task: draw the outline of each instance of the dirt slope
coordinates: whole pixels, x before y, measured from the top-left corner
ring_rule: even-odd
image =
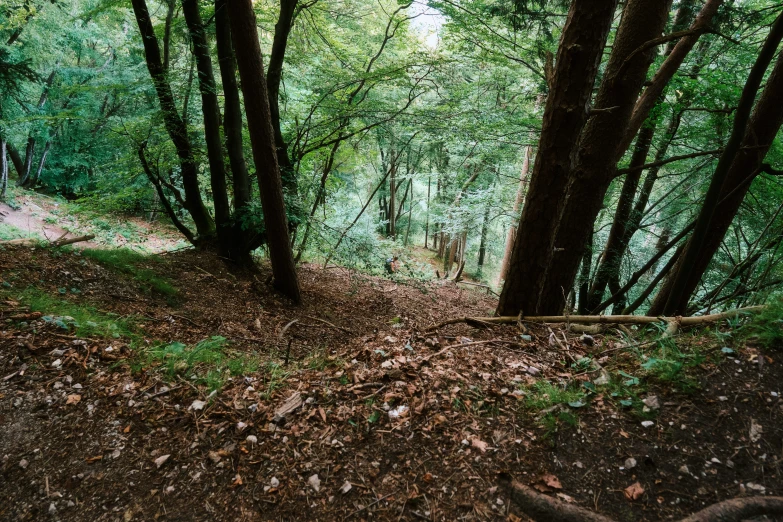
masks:
[[[176,298],[143,291],[144,283],[76,254],[9,248],[0,251],[0,273],[4,283],[0,343],[0,520],[126,521],[141,520],[525,520],[496,487],[498,472],[509,472],[527,484],[621,520],[662,520],[689,513],[716,501],[738,495],[783,494],[780,465],[783,444],[779,355],[742,345],[725,354],[716,338],[685,334],[676,340],[680,351],[705,355],[669,380],[644,373],[639,366],[646,347],[620,349],[615,335],[598,335],[592,348],[560,329],[503,327],[481,330],[460,325],[427,334],[430,324],[453,316],[489,314],[496,302],[480,293],[447,285],[403,285],[342,270],[301,267],[304,305],[295,309],[265,285],[267,274],[234,273],[220,261],[181,251],[148,266],[179,289]],[[164,367],[176,358],[152,360],[144,354],[155,344],[177,342],[189,346],[222,335],[232,353],[253,354],[259,367],[207,374],[215,361],[166,374]],[[27,310],[24,289],[31,286],[85,310],[88,305],[129,323],[136,333],[115,338],[77,332],[67,318],[39,317]],[[612,377],[610,386],[591,385],[598,375],[580,359],[592,353]],[[281,423],[273,424],[276,409],[294,394],[300,394],[303,403]],[[636,483],[643,492],[630,501],[623,491]],[[655,396],[652,411],[644,411],[642,401]],[[218,378],[222,386],[213,396],[208,389]]]

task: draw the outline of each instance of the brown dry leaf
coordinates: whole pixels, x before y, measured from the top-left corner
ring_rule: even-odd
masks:
[[[125,433],[129,433],[131,429],[131,425],[129,425],[125,427],[123,431]]]
[[[66,406],[67,405],[76,404],[80,402],[81,400],[81,396],[77,394],[72,394],[67,396]]]
[[[233,482],[232,483],[233,485],[238,486],[243,484],[243,482],[241,477],[238,473],[235,477]]]
[[[561,492],[558,492],[556,495],[557,497],[565,502],[569,503],[573,503],[574,501],[573,497]]]
[[[328,422],[327,421],[327,417],[325,412],[323,408],[319,406],[318,409],[318,411],[324,423]]]
[[[482,453],[486,452],[488,445],[487,443],[477,438],[473,438],[471,442],[471,445],[475,448],[479,449]]]
[[[629,434],[623,430],[620,430],[619,433],[622,437],[627,438],[629,438]]]
[[[424,474],[422,478],[425,482],[431,482],[433,478],[432,474],[428,472]]]
[[[103,456],[102,455],[98,455],[98,456],[86,458],[85,461],[89,463],[97,461],[102,460]]]
[[[551,474],[546,474],[541,477],[541,481],[549,487],[555,489],[562,489],[562,485],[557,477]]]
[[[645,491],[641,485],[638,481],[624,489],[624,493],[627,499],[633,501],[637,500],[642,496]]]

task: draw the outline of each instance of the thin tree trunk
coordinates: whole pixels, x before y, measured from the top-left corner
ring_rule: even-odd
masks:
[[[209,46],[199,11],[198,0],[182,0],[183,12],[193,46],[193,52],[198,72],[198,83],[201,96],[205,138],[210,172],[210,177],[219,247],[221,254],[230,259],[237,260],[246,253],[234,250],[241,247],[233,236],[230,220],[230,210],[227,190],[225,166],[220,128],[220,109],[217,97],[217,92]]]
[[[588,298],[585,303],[584,312],[588,313],[601,303],[606,287],[610,280],[619,278],[621,263],[630,238],[628,232],[629,221],[634,207],[634,198],[636,194],[642,171],[634,170],[626,175],[618,202],[613,222],[599,264],[594,281],[589,290]],[[655,131],[655,122],[651,119],[639,132],[630,164],[631,168],[645,164],[652,142]]]
[[[236,79],[236,62],[232,42],[226,0],[215,0],[215,27],[217,52],[224,96],[224,103],[223,124],[226,148],[232,175],[235,211],[240,215],[251,200],[251,184],[243,149],[242,124],[242,112],[238,87]]]
[[[680,257],[684,248],[684,244],[678,248],[663,268],[653,279],[637,298],[635,301],[623,309],[622,315],[631,314],[641,306],[653,291],[661,280],[668,275]]]
[[[521,309],[527,314],[536,313],[540,294],[545,282],[545,272],[553,250],[558,217],[562,211],[568,178],[572,168],[579,136],[588,116],[588,106],[609,30],[612,25],[617,0],[574,0],[570,7],[558,49],[553,83],[545,107],[541,135],[527,199],[523,209],[509,264],[508,273],[500,297],[497,311],[499,315],[518,314]]]
[[[525,192],[529,171],[532,147],[528,145],[525,150],[523,163],[513,209],[514,216],[516,216],[524,200]],[[518,220],[514,217],[508,231],[504,251],[504,255],[502,260],[497,282],[498,284],[506,279],[510,260],[517,232],[517,226]]]
[[[35,146],[36,142],[34,138],[30,136],[27,143],[26,147],[23,171],[23,175],[19,178],[17,182],[17,186],[25,186],[29,181],[32,170],[32,164],[34,157]]]
[[[413,182],[412,177],[409,183],[409,190],[410,194],[408,214],[408,221],[405,234],[403,245],[407,246],[408,244],[409,237],[413,215],[414,194],[413,193]]]
[[[292,163],[288,154],[288,146],[282,135],[281,129],[279,103],[279,94],[282,76],[282,72],[289,34],[292,28],[298,0],[280,0],[280,8],[278,20],[276,24],[267,72],[267,85],[272,125],[279,164],[284,185],[288,190],[296,188],[296,181]]]
[[[0,199],[4,199],[6,195],[8,180],[8,164],[6,152],[6,141],[0,137]]]
[[[171,30],[175,12],[176,4],[176,0],[166,0],[167,6],[167,12],[165,20],[163,43],[163,65],[164,71],[168,72],[170,65]]]
[[[428,247],[429,223],[430,211],[430,203],[431,181],[431,176],[428,176],[427,195],[427,209],[425,227],[425,237],[424,248],[427,249]]]
[[[24,175],[24,162],[15,146],[12,143],[8,142],[6,143],[9,156],[14,167],[17,173],[17,179],[21,179]]]
[[[578,314],[584,314],[588,313],[588,302],[590,279],[592,268],[592,257],[593,253],[591,247],[585,250],[581,264],[581,270],[579,279],[578,296]],[[593,241],[593,234],[591,234],[587,244],[592,245]]]
[[[396,235],[396,195],[397,183],[396,178],[397,164],[394,160],[391,165],[391,172],[389,182],[389,196],[387,218],[389,223],[388,228],[388,234],[390,238],[394,239]],[[391,156],[394,156],[393,152]]]
[[[35,187],[40,179],[47,160],[51,145],[51,141],[47,141],[44,148],[43,152],[39,160],[38,166],[34,174],[25,185],[30,188],[35,188]]]
[[[478,277],[481,277],[482,272],[485,261],[486,253],[487,238],[489,226],[489,221],[491,206],[490,200],[488,200],[485,206],[485,210],[482,223],[477,265],[477,271]]]
[[[565,204],[559,219],[550,261],[546,265],[545,282],[538,305],[538,313],[560,313],[564,305],[564,291],[573,287],[587,241],[604,201],[605,194],[616,173],[616,165],[624,150],[619,150],[617,144],[623,137],[640,91],[655,54],[655,48],[637,52],[647,43],[660,35],[668,19],[671,0],[629,0],[626,4],[601,85],[595,98],[595,107],[606,110],[591,116],[579,139],[577,163],[569,178]]]
[[[315,199],[307,220],[304,233],[295,258],[295,263],[299,262],[303,253],[306,249],[315,214],[319,205],[325,200],[325,185],[333,167],[335,156],[341,142],[334,143],[323,169]]]
[[[696,226],[670,284],[664,286],[656,297],[651,310],[660,309],[665,295],[664,312],[680,313],[685,311],[690,298],[737,212],[753,178],[759,173],[759,168],[783,122],[783,105],[779,102],[783,94],[783,51],[779,53],[774,68],[754,109],[753,104],[767,69],[774,58],[778,46],[783,37],[783,12],[775,21],[745,84],[735,115],[731,136],[718,162],[696,222]]]
[[[131,0],[144,47],[146,63],[157,94],[163,116],[166,129],[179,157],[186,207],[195,223],[198,234],[202,238],[210,238],[215,232],[214,223],[203,202],[200,191],[198,179],[198,167],[188,135],[184,121],[178,115],[173,95],[161,59],[159,46],[145,0]]]
[[[277,158],[261,52],[252,0],[232,0],[227,3],[233,40],[244,98],[249,130],[258,179],[265,226],[275,286],[297,304],[302,300],[291,246],[281,179]]]

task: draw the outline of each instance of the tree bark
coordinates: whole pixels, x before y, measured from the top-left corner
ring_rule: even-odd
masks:
[[[279,94],[283,67],[289,34],[293,25],[295,11],[299,0],[280,0],[280,10],[278,20],[276,24],[267,72],[267,88],[269,100],[272,127],[273,129],[277,156],[285,188],[296,188],[295,174],[293,170],[293,165],[288,154],[288,146],[282,135],[281,129],[279,105]]]
[[[634,170],[626,175],[618,202],[612,225],[599,264],[593,284],[590,288],[585,308],[586,312],[594,310],[601,302],[607,286],[610,280],[619,278],[620,269],[623,257],[629,243],[632,230],[628,228],[634,205],[634,200],[642,172],[641,170]],[[648,120],[647,124],[639,131],[630,165],[633,167],[645,164],[652,143],[652,139],[655,132],[655,124],[654,120]]]
[[[232,0],[227,3],[232,35],[244,98],[250,136],[256,168],[275,287],[297,303],[301,301],[300,289],[291,247],[281,178],[277,158],[261,52],[252,0]]]
[[[20,179],[24,176],[24,162],[15,146],[9,142],[7,142],[7,148],[9,156],[14,167],[17,173],[17,178]]]
[[[39,181],[46,163],[51,146],[51,141],[46,141],[42,154],[39,160],[38,166],[34,174],[25,185],[26,187],[34,188]]]
[[[166,129],[179,157],[186,207],[194,222],[200,238],[206,239],[214,235],[215,231],[214,223],[203,202],[198,181],[198,167],[184,122],[179,116],[169,82],[161,59],[160,50],[145,0],[131,0],[144,47],[146,63],[160,104]]]
[[[163,48],[163,65],[164,71],[168,72],[170,65],[171,30],[174,18],[176,4],[176,0],[166,0],[167,6],[167,10],[164,29]]]
[[[479,248],[478,254],[477,267],[478,276],[480,277],[482,272],[485,261],[487,240],[489,225],[489,221],[491,206],[489,199],[485,205],[485,209],[482,224]]]
[[[521,169],[519,182],[514,204],[513,209],[514,216],[516,216],[524,200],[526,186],[528,178],[532,147],[528,145],[525,149],[523,164]],[[513,216],[512,223],[509,228],[506,240],[503,259],[502,260],[497,282],[500,283],[506,279],[511,256],[517,231],[518,220]]]
[[[8,164],[6,150],[7,148],[5,139],[0,138],[0,199],[4,199],[6,195],[7,188],[8,182]]]
[[[671,0],[628,0],[606,68],[605,76],[597,93],[595,104],[599,109],[611,109],[594,114],[587,123],[580,137],[577,163],[569,178],[565,205],[557,226],[554,244],[554,252],[545,268],[546,279],[538,303],[538,313],[560,313],[564,305],[564,293],[573,286],[586,243],[604,201],[605,194],[616,172],[616,165],[622,154],[617,145],[622,139],[654,55],[654,49],[636,52],[644,44],[660,35],[668,18]]]
[[[219,247],[221,254],[233,260],[245,253],[236,251],[237,246],[230,223],[230,211],[227,190],[225,166],[220,128],[220,109],[217,97],[217,92],[209,46],[199,10],[198,0],[183,0],[181,5],[193,46],[193,52],[198,72],[198,80],[202,103],[202,111],[211,185]]]
[[[238,87],[236,79],[236,62],[231,37],[230,25],[226,3],[227,0],[215,0],[215,24],[217,52],[224,96],[224,103],[223,124],[226,148],[232,175],[235,212],[241,213],[251,200],[251,188],[249,175],[243,149],[242,124],[242,112]]]
[[[564,204],[568,176],[573,167],[579,136],[588,117],[588,105],[605,44],[617,4],[617,0],[574,0],[571,5],[558,48],[553,84],[546,103],[539,146],[528,193],[520,221],[509,264],[509,274],[502,289],[497,314],[517,314],[521,309],[527,313],[537,313],[540,294],[545,282],[545,272],[553,251],[557,222]]]
[[[685,311],[689,300],[738,211],[748,189],[783,122],[783,105],[779,102],[783,94],[783,51],[779,52],[774,68],[754,109],[753,104],[767,69],[774,57],[778,46],[783,37],[783,13],[775,21],[745,84],[735,116],[731,136],[718,162],[696,222],[696,226],[683,255],[670,282],[662,288],[651,307],[652,312],[661,309],[665,313],[681,313]]]

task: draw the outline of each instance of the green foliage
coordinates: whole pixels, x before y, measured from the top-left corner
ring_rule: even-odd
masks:
[[[739,332],[740,336],[758,343],[769,348],[779,349],[783,347],[783,299],[777,298],[769,303],[763,311],[753,316],[752,320],[742,327]]]
[[[118,249],[84,249],[81,254],[98,262],[108,268],[117,272],[129,275],[140,284],[140,287],[146,291],[152,291],[172,299],[178,294],[178,290],[165,278],[157,274],[149,265],[160,264],[160,258],[138,253],[126,248]]]
[[[533,386],[522,390],[526,395],[525,402],[526,406],[535,410],[544,410],[553,406],[561,404],[575,407],[579,407],[583,406],[587,395],[583,389],[576,383],[567,383],[563,385],[553,384],[546,380],[539,380]]]
[[[218,390],[223,387],[228,378],[246,375],[257,372],[261,364],[258,356],[245,354],[229,350],[229,344],[225,338],[220,336],[213,336],[199,342],[192,347],[179,342],[175,342],[155,347],[148,350],[142,359],[142,365],[159,365],[168,379],[172,380],[177,376],[206,385],[209,391]],[[270,368],[270,375],[275,372]]]
[[[133,316],[121,316],[101,311],[90,305],[80,302],[74,302],[65,298],[51,295],[34,288],[29,288],[19,293],[2,292],[30,307],[31,311],[44,313],[43,320],[77,336],[92,338],[100,337],[137,339],[139,334],[139,326],[141,319]]]

